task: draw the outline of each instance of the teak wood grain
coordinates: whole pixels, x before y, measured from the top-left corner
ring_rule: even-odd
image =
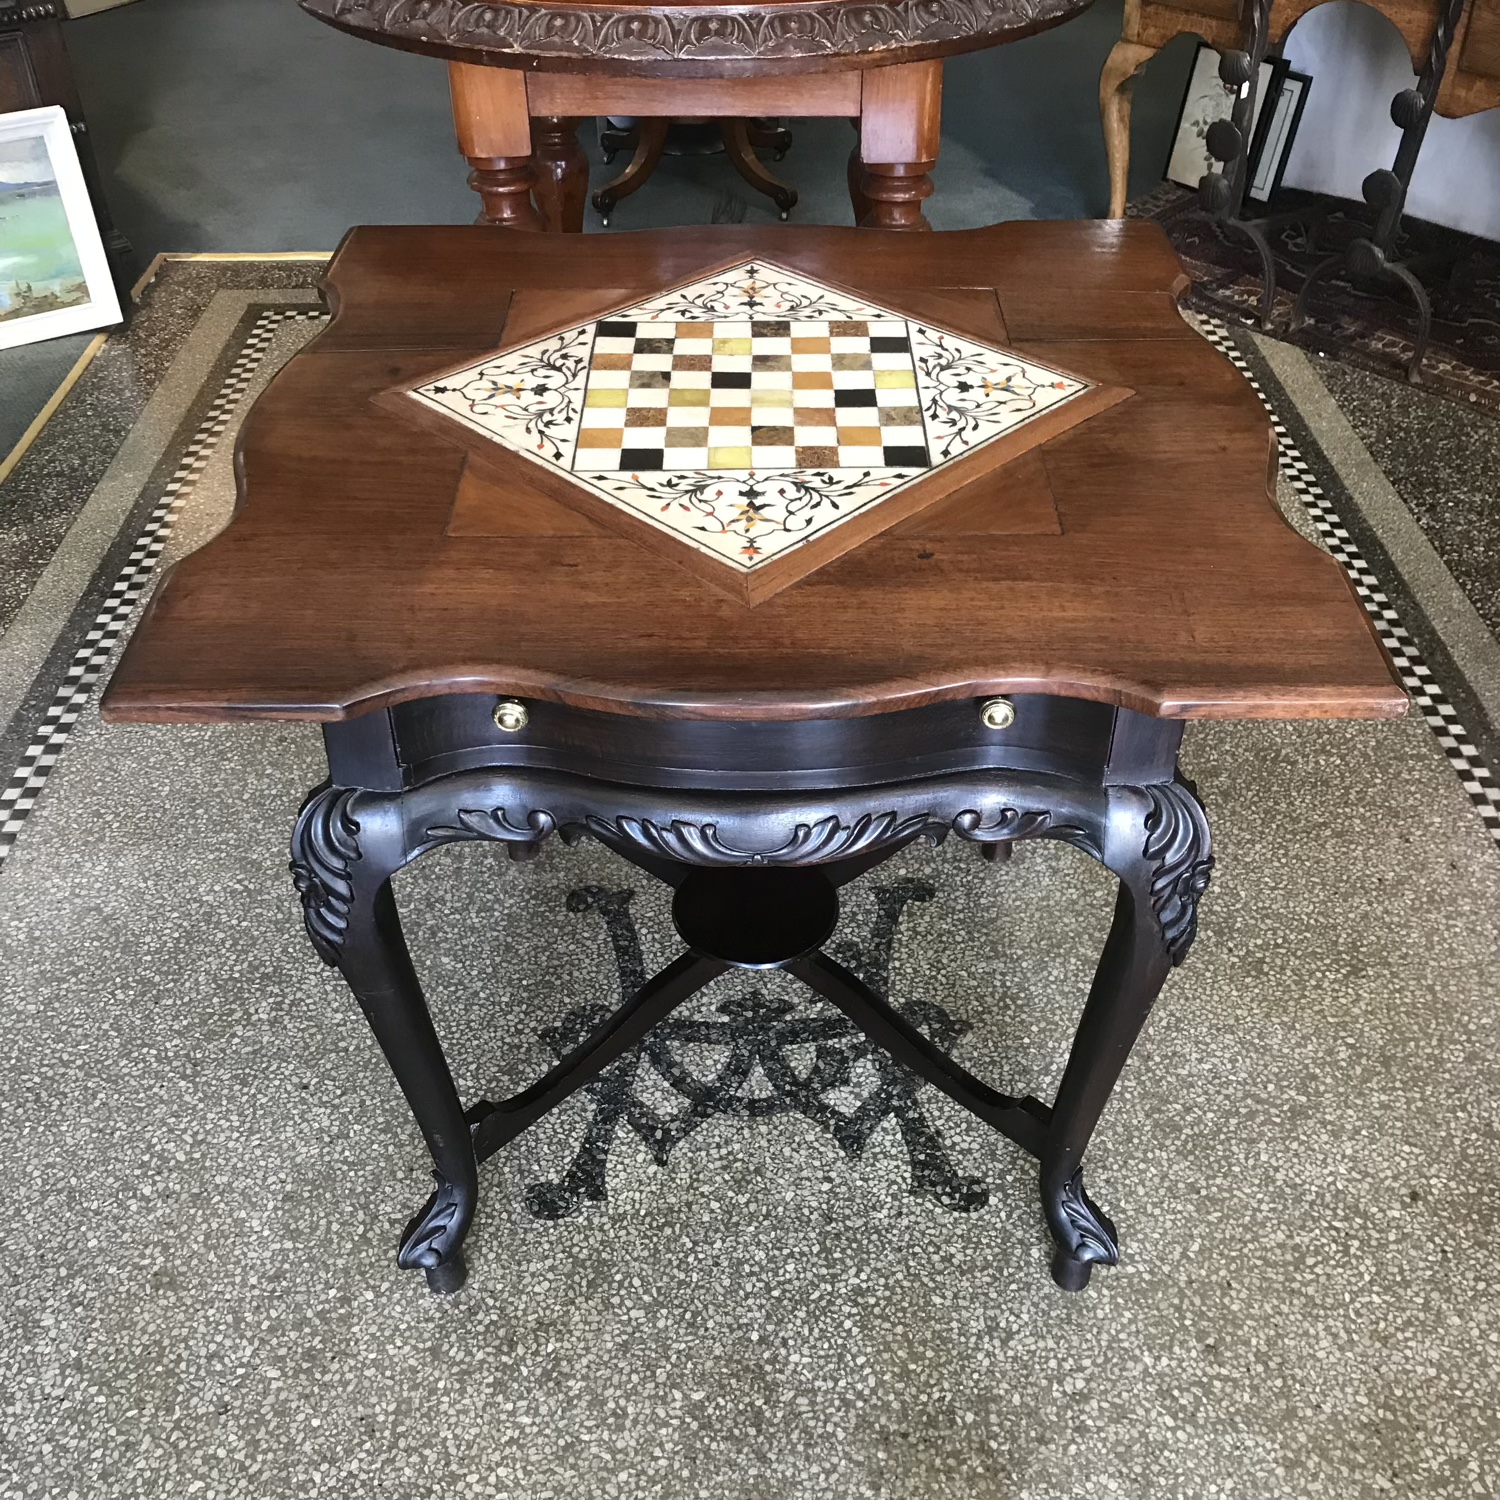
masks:
[[[483,228],[364,228],[351,233],[326,275],[333,324],[277,376],[244,423],[236,458],[241,503],[227,530],[164,577],[104,699],[111,721],[332,720],[442,692],[501,693],[652,717],[794,719],[869,714],[995,692],[1057,693],[1176,718],[1399,716],[1406,703],[1340,566],[1286,525],[1270,498],[1270,428],[1260,403],[1239,373],[1172,310],[1185,278],[1164,236],[1154,224],[1024,222],[931,237],[836,229],[710,228],[546,241]],[[870,540],[753,608],[660,559],[659,551],[603,530],[518,530],[499,539],[449,530],[467,480],[465,447],[394,417],[374,400],[396,385],[482,355],[519,332],[505,326],[513,303],[530,326],[565,320],[609,289],[664,288],[739,255],[763,257],[892,303],[915,296],[970,307],[975,289],[992,291],[1007,338],[1024,352],[1136,395],[1034,450],[1015,470],[1033,516],[1040,485],[1060,528],[984,526],[985,502],[961,494]]]

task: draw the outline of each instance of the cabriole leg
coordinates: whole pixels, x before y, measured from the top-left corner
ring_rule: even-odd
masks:
[[[461,1248],[477,1203],[476,1160],[469,1128],[402,934],[389,879],[404,861],[399,799],[328,787],[314,794],[302,810],[293,837],[292,870],[311,942],[325,962],[338,967],[357,1000],[408,1103],[433,1159],[436,1191],[402,1234],[397,1259],[401,1268],[424,1270],[430,1289],[447,1294],[459,1290],[467,1276]]]
[[[1118,219],[1126,217],[1130,158],[1131,106],[1135,83],[1157,49],[1121,38],[1114,46],[1105,63],[1100,80],[1100,109],[1110,183],[1110,200],[1107,218]]]
[[[1195,935],[1197,902],[1207,885],[1212,863],[1207,819],[1191,787],[1184,783],[1112,790],[1104,856],[1121,881],[1113,921],[1054,1104],[1041,1160],[1041,1197],[1056,1248],[1052,1277],[1065,1290],[1079,1290],[1088,1284],[1093,1265],[1118,1262],[1118,1242],[1114,1225],[1083,1189],[1081,1164],[1092,1133],[1170,969],[1184,959]]]

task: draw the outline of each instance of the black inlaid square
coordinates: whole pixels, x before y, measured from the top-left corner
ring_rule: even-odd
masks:
[[[877,403],[877,392],[872,389],[836,389],[834,393],[834,403],[836,407],[875,407]]]
[[[872,336],[869,343],[871,353],[910,353],[910,343],[908,338],[895,336]]]
[[[929,467],[929,456],[926,447],[921,445],[886,445],[883,449],[884,464],[890,467]]]
[[[649,354],[653,355],[672,354],[674,350],[675,340],[671,337],[666,338],[636,337],[634,341],[634,353],[639,354]]]
[[[751,337],[790,337],[790,321],[767,320],[767,321],[751,321]]]
[[[619,455],[618,469],[629,471],[661,471],[664,467],[664,448],[621,448]]]
[[[596,335],[601,337],[634,338],[636,332],[637,324],[632,321],[601,321],[596,326]]]
[[[711,373],[711,388],[718,389],[747,389],[751,387],[751,372],[736,372],[716,371]]]

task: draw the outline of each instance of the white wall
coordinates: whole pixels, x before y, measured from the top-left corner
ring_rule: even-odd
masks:
[[[1284,51],[1294,69],[1311,74],[1314,80],[1285,178],[1286,184],[1359,200],[1361,182],[1372,169],[1392,166],[1400,134],[1389,118],[1392,96],[1415,81],[1405,44],[1388,20],[1369,7],[1349,0],[1336,0],[1313,11],[1293,28]],[[1414,216],[1500,240],[1500,109],[1458,120],[1432,118],[1406,206]]]

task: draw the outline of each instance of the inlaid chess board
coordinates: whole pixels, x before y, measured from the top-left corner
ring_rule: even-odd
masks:
[[[813,319],[721,320],[671,323],[614,319],[597,324],[573,467],[575,473],[686,471],[875,470],[927,469],[931,464],[906,321],[875,318],[818,321]]]
[[[640,540],[642,526],[682,543],[694,556],[677,560],[754,602],[956,488],[987,465],[974,456],[988,449],[1000,464],[1129,394],[1038,363],[1003,348],[918,319],[770,263],[744,263],[430,379],[401,393],[431,412],[567,481],[546,491]]]

